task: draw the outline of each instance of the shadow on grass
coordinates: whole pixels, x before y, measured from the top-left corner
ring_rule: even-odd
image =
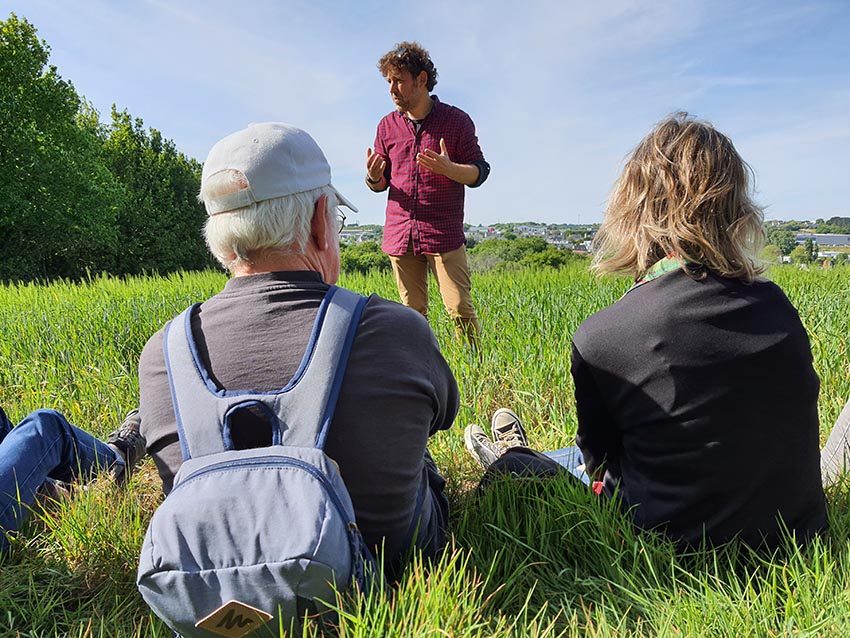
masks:
[[[801,634],[847,636],[850,629],[850,596],[847,585],[850,562],[850,487],[847,482],[829,489],[832,530],[801,548],[788,536],[776,551],[755,550],[735,541],[718,548],[703,548],[682,552],[658,534],[638,533],[613,501],[599,498],[569,477],[546,480],[508,479],[488,488],[483,494],[470,493],[456,508],[456,542],[468,555],[471,568],[482,575],[490,612],[508,616],[524,615],[551,622],[565,635],[669,635],[720,636]]]

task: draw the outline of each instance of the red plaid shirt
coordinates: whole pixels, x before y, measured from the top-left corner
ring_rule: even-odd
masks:
[[[440,139],[444,138],[449,157],[453,162],[466,164],[484,160],[471,118],[460,109],[440,102],[436,96],[432,96],[434,104],[428,116],[422,121],[418,133],[411,121],[402,113],[395,111],[384,117],[378,124],[374,149],[386,159],[385,175],[389,188],[382,248],[389,255],[401,255],[406,253],[410,239],[415,254],[448,252],[459,248],[465,241],[463,226],[464,186],[446,177],[435,174],[417,165],[416,155],[427,148],[440,154]]]

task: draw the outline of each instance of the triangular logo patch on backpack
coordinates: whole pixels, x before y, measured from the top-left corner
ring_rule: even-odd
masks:
[[[227,638],[240,638],[252,632],[273,618],[272,614],[232,599],[206,617],[196,623],[196,627]]]

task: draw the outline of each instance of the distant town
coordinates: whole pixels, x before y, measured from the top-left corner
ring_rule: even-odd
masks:
[[[511,239],[523,237],[540,237],[553,246],[576,251],[589,251],[592,238],[599,224],[576,225],[572,224],[549,224],[533,222],[523,222],[521,223],[499,223],[491,225],[476,225],[464,224],[464,230],[468,244],[473,245],[489,239]],[[366,225],[348,224],[342,231],[342,241],[353,244],[372,242],[380,243],[383,230],[382,225]]]
[[[832,257],[839,253],[850,251],[850,218],[836,217],[829,220],[801,221],[770,220],[765,222],[769,244],[777,245],[786,256],[796,246],[803,246],[810,240],[819,257]],[[472,246],[488,239],[511,239],[525,237],[539,237],[555,247],[580,252],[590,252],[591,241],[600,224],[550,224],[536,222],[498,223],[490,225],[463,225],[468,244]],[[380,243],[383,230],[382,225],[360,225],[348,224],[342,231],[342,241],[351,244],[370,242]]]

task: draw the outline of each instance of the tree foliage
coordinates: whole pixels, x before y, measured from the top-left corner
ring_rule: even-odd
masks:
[[[481,242],[469,251],[472,254],[483,255],[491,254],[496,256],[503,261],[518,262],[528,255],[546,250],[548,243],[541,237],[522,237],[518,238],[488,239]]]
[[[825,223],[835,228],[841,229],[841,232],[846,232],[850,231],[850,217],[836,217],[829,218]]]
[[[469,250],[471,269],[479,271],[508,266],[544,266],[559,268],[569,262],[579,258],[576,254],[569,250],[556,248],[547,242],[540,236],[529,237],[490,239],[484,240],[477,244]]]
[[[60,77],[55,66],[49,65],[49,45],[38,37],[33,24],[13,14],[0,25],[0,173],[5,177],[0,182],[0,280],[25,280],[82,277],[91,272],[134,274],[142,271],[161,272],[204,267],[211,264],[199,231],[206,215],[196,199],[200,178],[200,164],[182,154],[155,129],[144,130],[142,121],[114,108],[110,126],[101,125],[97,114],[77,93],[72,84]]]
[[[113,107],[111,123],[103,138],[104,154],[109,167],[124,189],[116,220],[121,246],[116,265],[118,272],[134,274],[144,271],[166,272],[181,269],[196,269],[213,265],[200,233],[206,216],[203,206],[197,200],[200,180],[201,164],[178,153],[172,141],[164,139],[157,129],[144,130],[143,121]]]
[[[808,232],[820,234],[845,234],[850,232],[850,217],[834,216],[826,220],[820,218],[814,221],[803,222],[796,220],[768,222],[768,226],[766,230],[768,234],[768,239],[770,243],[771,231],[789,231],[793,233],[804,229]]]
[[[118,243],[115,225],[116,203],[121,191],[114,178],[100,160],[97,139],[76,123],[81,101],[72,85],[60,78],[55,67],[48,66],[49,46],[37,38],[34,26],[12,14],[8,20],[0,22],[0,171],[3,177],[0,183],[0,279],[22,278],[78,277],[88,270],[109,270]]]
[[[801,264],[808,264],[812,263],[818,259],[817,244],[811,239],[807,239],[804,244],[798,245],[790,252],[792,263]]]
[[[779,247],[773,244],[767,244],[762,250],[759,256],[760,259],[766,263],[773,264],[777,264],[781,263],[782,252]]]
[[[796,245],[796,233],[790,230],[778,227],[773,226],[766,228],[766,235],[767,243],[777,246],[783,255],[789,255]]]
[[[373,270],[387,271],[392,267],[388,256],[382,252],[380,246],[375,242],[365,242],[360,244],[343,244],[340,248],[340,268],[342,272],[351,273],[367,273]]]

